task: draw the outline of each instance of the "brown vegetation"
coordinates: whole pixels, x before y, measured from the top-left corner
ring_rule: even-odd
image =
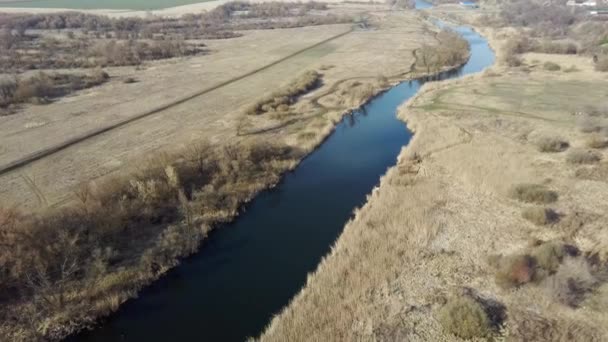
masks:
[[[110,313],[121,303],[133,296],[140,287],[176,264],[178,259],[195,251],[200,241],[214,225],[228,220],[235,216],[240,204],[251,199],[256,192],[278,181],[280,173],[294,166],[300,153],[286,146],[257,143],[230,145],[218,150],[200,144],[178,154],[158,156],[138,171],[127,176],[110,179],[100,184],[85,185],[76,193],[80,201],[77,205],[26,215],[14,209],[0,209],[0,233],[3,247],[0,251],[0,321],[5,322],[0,328],[0,335],[8,338],[35,339],[45,338],[56,339],[85,326],[98,316]]]
[[[602,56],[598,58],[598,59],[595,63],[595,68],[597,71],[606,72],[608,71],[608,56]]]
[[[209,12],[198,14],[188,14],[178,18],[157,17],[143,18],[114,18],[74,12],[30,15],[20,14],[0,14],[0,67],[0,71],[13,72],[29,69],[81,67],[89,67],[109,65],[137,65],[143,61],[193,55],[206,52],[202,43],[193,40],[233,38],[242,34],[235,31],[255,29],[271,29],[353,22],[352,17],[317,13],[328,9],[326,4],[314,2],[296,3],[271,2],[265,3],[250,3],[237,1],[224,4]],[[58,30],[51,35],[48,30]]]
[[[97,69],[88,74],[64,74],[54,73],[50,74],[41,72],[29,77],[10,77],[6,76],[0,78],[0,113],[8,114],[12,112],[9,107],[15,104],[27,102],[41,103],[45,103],[54,98],[64,96],[78,90],[90,88],[101,84],[107,81],[110,77],[102,69]]]
[[[284,113],[289,111],[291,105],[297,101],[298,97],[320,86],[322,79],[322,75],[315,71],[308,71],[302,75],[285,87],[258,101],[245,111],[247,115],[260,115],[266,113],[282,112]]]
[[[525,209],[522,213],[522,217],[531,222],[537,225],[545,225],[550,224],[555,222],[559,219],[559,215],[553,210],[549,208],[537,207],[531,207]]]
[[[501,7],[500,15],[505,24],[511,26],[518,26],[531,28],[534,35],[553,36],[562,36],[567,32],[571,25],[575,24],[579,18],[578,13],[574,12],[563,3],[554,3],[546,7],[541,1],[517,0],[512,0],[504,3]]]
[[[505,50],[514,54],[520,54],[528,52],[534,52],[552,54],[578,54],[578,46],[573,42],[559,42],[546,39],[535,39],[531,38],[526,35],[520,35],[510,38],[505,44]]]
[[[587,140],[586,145],[588,148],[599,149],[603,149],[608,147],[608,137],[604,137],[598,134],[594,134]]]
[[[547,189],[545,186],[537,184],[531,184],[526,183],[513,186],[510,191],[510,197],[511,197],[520,201],[530,203],[537,203],[542,204],[551,203],[557,201],[558,197],[557,192]]]
[[[456,296],[449,299],[439,312],[438,319],[442,326],[446,331],[459,337],[466,339],[487,337],[491,335],[493,331],[492,322],[483,305],[473,298],[469,296]]]
[[[543,69],[549,71],[557,71],[561,70],[561,66],[553,62],[548,61],[543,64]]]
[[[574,149],[576,150],[571,150],[568,154],[566,159],[568,163],[575,164],[591,164],[599,162],[601,160],[601,156],[597,153],[593,151],[581,149]]]
[[[550,297],[555,301],[564,305],[575,308],[578,307],[594,288],[598,282],[588,262],[583,258],[566,258],[559,266],[554,276],[547,279],[545,286]]]
[[[537,142],[537,146],[540,152],[561,152],[565,150],[569,147],[569,143],[563,139],[558,137],[545,137],[540,138]]]
[[[525,255],[498,256],[496,261],[491,260],[491,264],[496,267],[496,273],[495,278],[498,285],[505,288],[522,285],[531,282],[534,278],[536,270],[536,261],[534,257],[524,254]]]
[[[576,170],[575,175],[577,178],[590,180],[608,182],[608,162],[603,162],[592,166],[582,167]]]
[[[496,271],[495,276],[496,283],[500,286],[504,288],[519,286],[532,282],[537,282],[546,278],[551,275],[555,274],[566,256],[575,256],[579,253],[577,248],[559,241],[536,241],[532,246],[522,253],[514,254],[505,256],[501,255],[491,257],[489,261],[490,265],[494,267]]]
[[[443,29],[435,36],[440,44],[433,46],[425,44],[416,51],[417,61],[417,67],[422,69],[428,74],[438,72],[447,67],[454,67],[466,62],[469,55],[469,46],[466,40],[462,38],[459,34],[448,29]]]

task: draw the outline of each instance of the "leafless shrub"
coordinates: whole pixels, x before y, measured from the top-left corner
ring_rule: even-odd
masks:
[[[495,276],[496,283],[500,286],[504,288],[519,286],[533,281],[535,276],[537,260],[534,257],[526,254],[522,255],[498,256],[497,255],[496,260],[491,260],[491,264],[495,267],[496,271]]]
[[[509,38],[504,44],[503,49],[507,54],[522,54],[528,52],[532,50],[535,43],[529,38],[525,35],[520,35],[518,36]]]
[[[12,103],[14,94],[17,88],[17,80],[15,77],[5,76],[0,76],[0,107],[6,106]]]
[[[525,209],[522,213],[522,217],[531,222],[537,225],[545,225],[550,224],[555,222],[559,219],[559,215],[553,210],[549,208],[537,207],[531,207]]]
[[[537,282],[553,274],[557,271],[565,257],[570,256],[576,256],[580,253],[576,247],[559,241],[537,241],[529,248],[523,252],[505,256],[501,255],[493,256],[489,259],[489,264],[494,267],[496,271],[495,276],[496,284],[504,288],[519,286],[532,282]]]
[[[559,137],[552,137],[544,136],[539,139],[536,144],[540,152],[561,152],[565,150],[569,147],[569,143],[565,140]]]
[[[548,71],[557,71],[561,70],[561,66],[553,62],[548,61],[543,64],[543,69],[547,70]]]
[[[543,204],[555,202],[558,198],[558,194],[554,191],[547,189],[545,186],[537,184],[531,184],[525,183],[523,184],[518,184],[512,187],[509,194],[511,197],[520,201],[530,203],[536,203]]]
[[[53,83],[49,75],[41,72],[34,76],[29,78],[19,80],[14,94],[13,95],[13,102],[18,103],[30,101],[32,99],[44,99],[52,96]]]
[[[509,317],[509,322],[507,326],[509,337],[517,341],[560,341],[564,342],[569,341],[579,341],[598,342],[603,341],[604,337],[602,332],[586,323],[569,319],[559,320],[546,318],[540,315],[534,310],[510,310]]]
[[[594,134],[587,140],[586,144],[588,148],[599,149],[603,149],[608,147],[608,137],[603,137],[602,135],[598,134]]]
[[[393,8],[400,9],[414,9],[415,7],[415,1],[413,0],[388,0],[386,1],[388,5],[388,6]]]
[[[554,300],[565,305],[572,307],[577,307],[585,298],[597,283],[597,279],[593,276],[586,259],[580,258],[566,258],[553,276],[546,279],[545,284],[545,289]]]
[[[608,163],[604,162],[596,165],[585,167],[580,168],[576,170],[575,175],[577,178],[582,179],[598,181],[608,181]]]
[[[563,3],[552,2],[546,6],[539,2],[523,0],[515,0],[504,3],[501,7],[500,15],[505,22],[511,26],[518,26],[531,28],[535,34],[545,36],[555,36],[564,35],[571,25],[575,24],[578,19],[578,14],[573,12]]]
[[[578,48],[576,44],[572,42],[557,42],[548,40],[544,40],[539,43],[534,44],[530,51],[551,54],[577,54]]]
[[[270,112],[287,112],[292,104],[296,101],[298,97],[306,93],[319,86],[321,82],[322,75],[315,71],[308,71],[295,80],[284,88],[258,101],[252,106],[244,111],[249,115],[259,115]]]
[[[519,56],[515,55],[504,55],[503,59],[503,63],[508,66],[511,67],[517,67],[522,66],[524,62],[523,61]]]
[[[599,132],[606,127],[606,123],[599,118],[585,111],[584,113],[577,118],[577,125],[580,131],[584,133],[588,133]]]
[[[84,186],[77,192],[80,203],[49,210],[38,214],[23,215],[14,210],[0,209],[0,318],[10,310],[21,310],[22,306],[14,306],[16,301],[32,309],[32,313],[27,315],[21,311],[10,324],[14,331],[19,331],[27,340],[43,338],[59,339],[98,315],[108,314],[143,285],[177,263],[178,259],[195,251],[211,225],[233,218],[241,202],[251,199],[256,192],[278,181],[280,173],[290,168],[299,154],[290,147],[261,142],[252,144],[242,143],[219,149],[201,145],[191,151],[160,156],[142,164],[140,170],[107,179],[101,183]],[[50,328],[39,336],[35,329],[43,322]],[[105,299],[111,293],[112,301]],[[138,240],[137,244],[125,243]],[[120,268],[130,264],[127,270]],[[64,326],[66,319],[71,324]]]
[[[465,62],[468,57],[469,49],[467,41],[465,40],[456,33],[448,29],[444,29],[437,34],[437,38],[440,42],[439,46],[424,45],[420,48],[416,50],[417,63],[417,67],[422,68],[429,74],[439,72],[444,68],[457,66]]]
[[[595,63],[595,65],[594,66],[596,71],[604,72],[608,71],[608,56],[600,56]]]
[[[89,88],[104,83],[109,79],[109,75],[100,69],[96,69],[88,74],[51,74],[40,72],[33,76],[25,78],[9,78],[4,80],[0,80],[0,107],[5,107],[12,104],[28,102],[43,103],[47,102],[49,99],[62,96],[78,90]]]
[[[189,14],[179,18],[157,17],[143,18],[112,18],[73,12],[31,15],[25,14],[9,14],[0,24],[0,56],[0,72],[15,72],[27,69],[42,69],[103,66],[108,65],[136,65],[142,61],[193,55],[206,52],[203,44],[187,41],[187,39],[222,39],[242,36],[237,30],[282,28],[354,22],[352,16],[317,13],[328,9],[326,4],[314,2],[300,3],[271,2],[265,3],[230,2],[217,7],[213,11],[197,14]],[[42,30],[57,30],[60,35],[71,39],[59,39],[51,38],[46,35],[31,35],[26,37],[26,31],[31,29]]]
[[[571,150],[568,154],[566,159],[568,163],[575,164],[591,164],[599,162],[601,160],[601,156],[597,153],[593,151],[581,149],[574,149],[576,150]]]
[[[438,319],[445,331],[465,339],[488,337],[493,333],[493,325],[491,320],[483,305],[470,296],[456,296],[449,299],[445,305],[440,310],[438,314]]]
[[[542,270],[545,274],[539,274],[537,271],[537,279],[550,274],[554,274],[560,266],[566,256],[574,256],[578,254],[578,249],[561,241],[537,241],[530,251],[530,253],[536,260],[538,268]]]

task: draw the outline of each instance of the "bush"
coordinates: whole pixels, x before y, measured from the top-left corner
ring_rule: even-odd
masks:
[[[608,71],[608,56],[600,56],[595,63],[595,67],[594,65],[596,71],[604,72]]]
[[[561,70],[561,68],[558,64],[548,61],[544,63],[543,66],[544,69],[550,71],[557,71]]]
[[[13,313],[9,328],[22,334],[24,340],[58,340],[99,316],[107,314],[144,285],[175,264],[178,259],[194,252],[211,227],[235,217],[240,204],[253,198],[255,193],[277,182],[281,173],[291,168],[300,154],[288,146],[259,141],[251,143],[241,142],[219,148],[212,148],[206,145],[194,145],[189,151],[155,157],[136,171],[105,179],[83,187],[76,192],[77,200],[68,205],[26,215],[0,208],[0,318]],[[109,288],[100,287],[100,281],[123,271],[137,275],[119,279]],[[38,334],[35,328],[47,323],[49,329],[36,338],[30,336]],[[117,295],[120,300],[108,308],[107,295]],[[32,308],[34,315],[24,314],[23,305]]]
[[[504,288],[519,286],[533,281],[535,277],[537,260],[532,256],[527,254],[521,255],[499,256],[495,265],[496,269],[495,280],[498,285]]]
[[[608,147],[608,138],[602,136],[598,134],[594,134],[587,140],[586,144],[588,148],[598,149],[602,149]]]
[[[552,274],[556,272],[565,256],[572,253],[571,246],[567,245],[560,241],[551,241],[547,242],[539,242],[531,251],[531,255],[535,258],[537,266],[548,274]]]
[[[17,88],[17,80],[15,77],[11,77],[3,75],[0,75],[0,106],[7,106],[13,102],[13,96]]]
[[[586,295],[590,292],[597,283],[597,279],[592,274],[589,264],[584,258],[565,258],[563,262],[552,277],[548,278],[545,287],[549,295],[556,301],[564,305],[575,308],[584,300]]]
[[[483,305],[469,296],[458,296],[450,299],[440,310],[438,315],[438,319],[444,330],[461,338],[467,339],[489,337],[493,331],[493,324]]]
[[[585,111],[583,115],[579,116],[576,123],[580,131],[584,133],[589,133],[600,132],[606,128],[604,123],[597,117],[591,113]]]
[[[537,146],[540,152],[561,152],[565,150],[569,147],[569,143],[562,138],[554,137],[541,137],[537,142]]]
[[[599,162],[601,160],[601,156],[593,151],[586,150],[580,149],[571,150],[568,154],[566,159],[568,163],[575,164],[591,164]]]
[[[500,14],[502,18],[508,26],[519,26],[532,28],[534,33],[545,36],[552,36],[563,35],[568,32],[569,27],[577,22],[578,18],[576,13],[572,12],[570,8],[564,4],[552,3],[546,7],[543,3],[526,0],[512,0],[504,4],[501,8]]]
[[[322,79],[322,75],[315,71],[308,71],[299,77],[283,89],[276,92],[258,101],[253,105],[245,110],[246,114],[251,115],[260,115],[269,112],[287,112],[290,106],[296,102],[298,97],[306,93],[319,86]]]
[[[559,215],[553,210],[549,208],[537,207],[533,207],[527,208],[522,212],[522,217],[531,222],[537,225],[545,225],[550,224],[555,222],[559,219]]]
[[[511,67],[518,67],[523,65],[523,59],[518,56],[514,54],[506,54],[503,59],[503,63],[508,66]]]
[[[537,45],[533,49],[533,51],[550,54],[577,54],[578,50],[577,45],[571,42],[567,43],[563,42],[544,41]]]
[[[439,45],[435,46],[424,44],[415,51],[416,59],[416,67],[423,68],[428,74],[432,73],[436,73],[447,67],[453,67],[463,64],[467,59],[469,55],[469,46],[467,41],[458,34],[448,29],[443,29],[436,36],[440,43]]]
[[[50,97],[54,94],[52,93],[53,83],[51,78],[46,74],[41,72],[35,76],[25,79],[18,80],[16,91],[13,95],[13,102],[18,103],[30,101],[32,98],[37,99]]]
[[[512,187],[510,193],[511,197],[520,201],[530,203],[537,203],[541,204],[546,203],[551,203],[557,201],[559,195],[554,191],[548,189],[544,186],[537,184],[529,184],[525,183],[523,184],[519,184]]]
[[[4,80],[0,79],[0,107],[5,107],[9,105],[28,102],[43,103],[52,98],[63,96],[75,91],[92,87],[104,83],[109,79],[109,75],[99,68],[94,70],[89,74],[61,74],[55,73],[51,74],[40,72],[33,76],[26,78],[17,78]]]

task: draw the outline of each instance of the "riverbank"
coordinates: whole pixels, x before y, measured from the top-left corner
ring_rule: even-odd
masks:
[[[497,337],[518,340],[547,340],[602,341],[606,339],[606,290],[605,275],[608,246],[603,227],[606,221],[608,185],[600,175],[605,169],[606,149],[592,151],[597,158],[589,164],[579,164],[575,157],[593,138],[581,131],[580,123],[572,113],[603,96],[598,91],[586,92],[581,89],[599,89],[606,76],[595,72],[591,63],[585,58],[535,54],[526,58],[532,68],[519,69],[496,65],[482,74],[451,81],[426,84],[415,98],[400,108],[399,116],[416,135],[400,155],[396,166],[390,169],[352,221],[348,223],[331,252],[308,278],[307,285],[286,309],[273,320],[260,340],[269,341],[332,340],[353,340],[462,341],[454,332],[473,338]],[[575,62],[580,74],[542,70],[540,64],[552,60],[565,67]],[[542,193],[556,192],[559,198],[529,199],[513,189],[533,188]],[[573,151],[542,152],[547,138],[566,142]],[[490,42],[500,57],[502,41],[491,30],[479,29],[491,37]],[[527,260],[519,266],[511,260]]]

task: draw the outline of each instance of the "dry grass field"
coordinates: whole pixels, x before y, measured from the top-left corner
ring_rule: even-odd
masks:
[[[401,107],[399,115],[415,133],[413,140],[402,152],[396,166],[390,169],[353,219],[315,273],[309,275],[306,287],[281,314],[274,319],[262,337],[262,341],[345,340],[370,341],[449,341],[499,339],[514,341],[604,341],[608,339],[608,272],[608,236],[606,230],[608,199],[606,134],[608,125],[606,73],[595,72],[590,58],[562,55],[524,54],[524,66],[517,68],[497,66],[477,76],[424,86],[417,97]],[[505,33],[485,30],[499,54]],[[550,71],[543,67],[547,61],[561,66],[561,70]]]
[[[426,24],[412,12],[377,12],[370,20],[378,25],[373,29],[360,29],[295,55],[280,63],[179,105],[98,136],[13,172],[1,176],[0,193],[5,202],[32,208],[62,203],[69,199],[71,191],[78,184],[116,171],[130,164],[139,157],[166,147],[177,148],[192,141],[209,140],[215,144],[237,138],[237,127],[242,124],[242,109],[307,70],[316,70],[323,73],[323,86],[316,91],[322,93],[344,78],[363,77],[373,81],[380,75],[405,77],[413,61],[412,51],[425,39],[433,43],[432,35],[425,31]],[[349,24],[290,29],[249,31],[242,37],[225,40],[211,40],[206,42],[211,51],[209,55],[147,63],[138,69],[131,67],[106,68],[112,78],[105,85],[84,91],[45,106],[30,105],[17,115],[0,117],[0,164],[5,165],[15,160],[83,134],[115,123],[188,95],[217,85],[262,67],[322,41],[348,32]],[[384,7],[345,5],[335,11],[354,14]],[[317,118],[318,123],[337,119],[349,106],[338,106],[335,111]],[[137,83],[125,83],[126,78],[134,78]],[[285,130],[270,133],[283,137]]]

